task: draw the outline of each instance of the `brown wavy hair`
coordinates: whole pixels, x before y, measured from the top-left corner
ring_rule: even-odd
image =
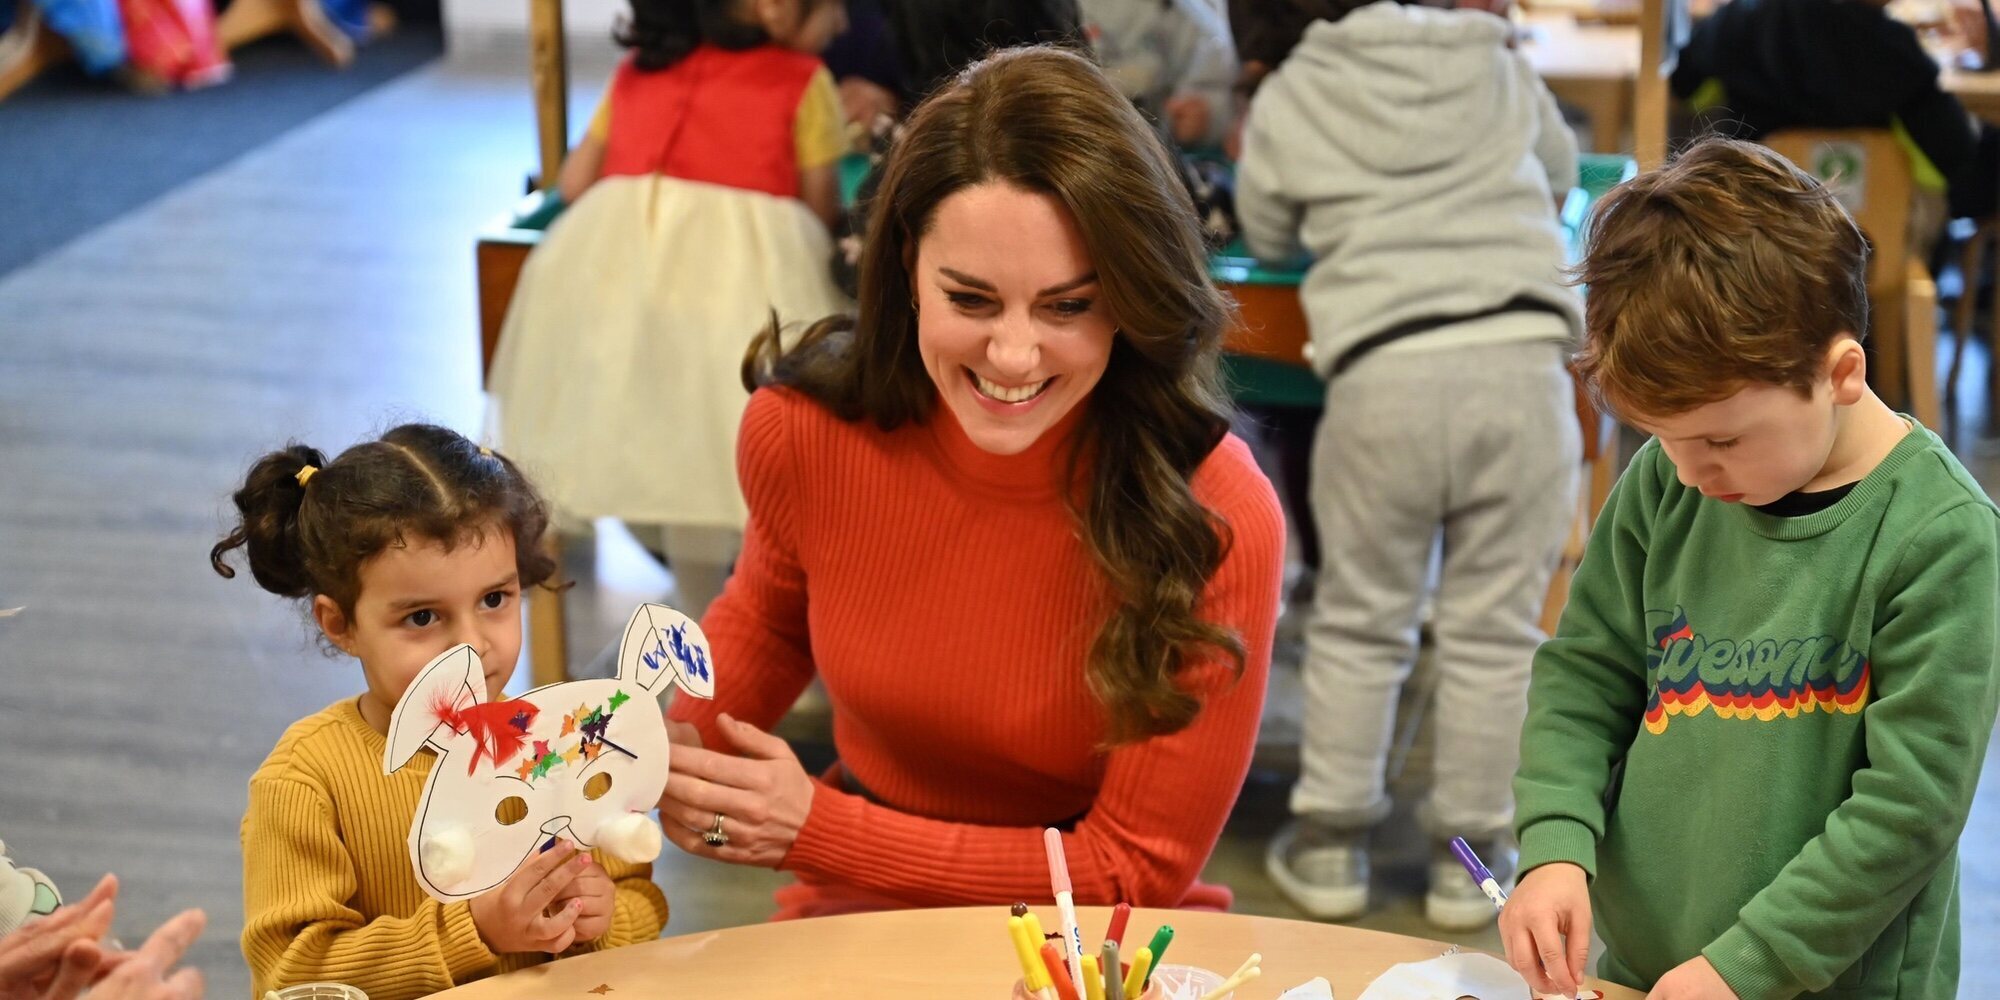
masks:
[[[1230,303],[1208,279],[1206,253],[1196,211],[1168,153],[1147,123],[1089,60],[1054,46],[1032,46],[1002,51],[967,69],[916,109],[884,165],[880,187],[871,202],[861,263],[857,316],[823,319],[786,348],[775,325],[754,341],[744,363],[745,386],[786,385],[815,399],[845,421],[870,420],[884,430],[929,420],[937,391],[919,356],[910,263],[943,200],[971,186],[996,181],[1056,198],[1077,223],[1111,312],[1121,322],[1106,370],[1084,405],[1089,409],[1067,461],[1088,486],[1067,500],[1115,604],[1092,643],[1086,670],[1091,690],[1108,712],[1112,745],[1179,731],[1192,722],[1201,706],[1177,678],[1207,647],[1233,659],[1239,676],[1246,661],[1241,637],[1196,615],[1197,601],[1227,552],[1229,527],[1195,498],[1188,479],[1228,431],[1229,406],[1218,372],[1222,337],[1233,316]]]
[[[505,532],[515,541],[518,578],[523,589],[548,583],[556,576],[557,564],[541,543],[549,523],[548,508],[520,470],[502,454],[482,448],[452,430],[428,424],[404,424],[371,441],[355,445],[330,462],[321,451],[295,442],[258,459],[233,497],[240,521],[210,552],[211,566],[225,579],[236,576],[225,557],[243,548],[252,576],[265,591],[297,600],[326,594],[351,618],[360,589],[360,565],[384,549],[419,538],[449,547],[478,540],[490,529]],[[303,484],[298,479],[307,465],[316,468]]]
[[[1587,228],[1587,252],[1573,276],[1588,287],[1585,342],[1573,364],[1589,389],[1614,410],[1630,416],[1672,416],[1725,398],[1751,384],[1789,386],[1809,396],[1830,345],[1838,335],[1865,339],[1869,326],[1868,241],[1833,192],[1766,146],[1710,137],[1688,148],[1673,163],[1619,185],[1598,202]]]

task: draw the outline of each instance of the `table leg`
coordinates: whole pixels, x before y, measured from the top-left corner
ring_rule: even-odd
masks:
[[[527,625],[531,662],[531,681],[534,688],[569,680],[567,667],[565,590],[536,587],[527,593]],[[552,530],[547,533],[546,545],[551,556],[560,560],[561,551],[558,533]]]
[[[531,72],[537,127],[540,161],[539,188],[546,189],[555,184],[567,150],[567,69],[562,0],[530,0]]]

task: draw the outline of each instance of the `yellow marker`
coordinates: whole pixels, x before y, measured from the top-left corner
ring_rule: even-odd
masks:
[[[1098,957],[1094,955],[1082,955],[1080,962],[1086,993],[1084,1000],[1104,1000],[1103,983]]]
[[[1249,970],[1260,965],[1261,961],[1261,953],[1253,953],[1233,972],[1229,978],[1233,979],[1244,974]]]
[[[1261,975],[1261,968],[1253,966],[1240,970],[1223,983],[1201,996],[1198,1000],[1216,1000],[1232,993],[1247,983],[1256,979]]]
[[[1047,971],[1039,955],[1038,946],[1032,944],[1028,926],[1024,918],[1009,916],[1008,927],[1023,973],[1024,982],[1031,993],[1043,986],[1048,985]]]
[[[1029,932],[1030,939],[1038,956],[1041,945],[1047,938],[1036,914],[1031,911],[1021,918],[1026,922]]]
[[[1132,958],[1129,972],[1123,984],[1123,991],[1128,998],[1138,998],[1142,996],[1152,960],[1152,953],[1150,947],[1141,947]]]

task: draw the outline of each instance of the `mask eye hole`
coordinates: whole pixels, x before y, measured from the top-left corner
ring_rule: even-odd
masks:
[[[595,801],[609,792],[613,784],[613,777],[609,772],[601,771],[592,776],[586,783],[583,790],[584,797],[588,800]]]
[[[511,826],[520,822],[527,817],[528,809],[526,802],[522,797],[510,795],[504,799],[496,806],[494,817],[497,823],[502,826]]]

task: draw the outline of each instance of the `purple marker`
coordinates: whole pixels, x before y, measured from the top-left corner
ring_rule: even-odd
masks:
[[[1495,878],[1463,838],[1455,837],[1449,843],[1450,850],[1472,878],[1498,909],[1504,908],[1507,898]]]

